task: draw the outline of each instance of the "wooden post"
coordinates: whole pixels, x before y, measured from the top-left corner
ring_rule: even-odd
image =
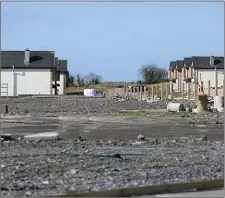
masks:
[[[147,89],[147,88],[148,87],[144,86],[144,91],[143,95],[144,97],[144,101],[146,99]]]
[[[197,84],[198,83],[194,82],[194,98],[195,102],[197,98]]]
[[[204,83],[205,82],[201,81],[201,87],[200,91],[204,92]]]
[[[152,100],[154,97],[154,85],[151,86],[152,90]]]
[[[171,83],[171,101],[173,98],[173,83]]]
[[[165,99],[168,99],[168,84],[166,84],[166,91],[165,89],[166,93]]]
[[[5,105],[5,112],[3,113],[8,114],[8,105]]]
[[[142,102],[142,92],[143,86],[140,86],[140,99]]]
[[[182,84],[182,88],[181,92],[182,96],[182,100],[184,100],[184,81]]]
[[[215,96],[218,96],[218,79],[217,70],[215,70]]]
[[[163,85],[162,83],[160,89],[161,87],[161,100],[163,100]]]
[[[211,83],[209,79],[208,81],[208,96],[210,96],[211,87]]]
[[[156,99],[158,96],[158,83],[156,86]]]
[[[188,100],[190,100],[191,91],[190,88],[190,82],[188,82],[187,86],[188,84],[188,91],[187,89],[188,93]]]
[[[225,90],[225,83],[224,85],[225,81],[223,79],[223,90],[221,90],[222,92],[222,96],[224,96]]]
[[[138,87],[135,87],[135,99],[138,99],[138,94],[139,96],[138,91]]]
[[[152,86],[148,85],[148,98],[152,97],[151,96],[151,87]]]

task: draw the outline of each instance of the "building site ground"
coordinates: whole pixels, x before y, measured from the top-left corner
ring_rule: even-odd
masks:
[[[132,100],[122,101],[99,97],[88,98],[80,96],[67,96],[39,97],[27,97],[9,98],[1,101],[2,108],[7,104],[9,113],[1,116],[2,134],[11,134],[2,138],[1,187],[2,197],[21,196],[39,196],[54,195],[72,190],[84,190],[97,191],[101,190],[161,184],[214,179],[222,179],[224,175],[224,135],[223,131],[224,113],[214,112],[195,113],[189,112],[167,112],[166,107],[170,100],[162,100],[151,102]],[[46,132],[56,133],[60,136],[51,140],[25,139],[27,135],[36,134]],[[195,105],[193,101],[181,101],[186,105]]]

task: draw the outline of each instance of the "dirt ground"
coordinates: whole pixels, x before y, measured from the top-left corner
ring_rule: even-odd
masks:
[[[139,134],[141,134],[148,138],[170,138],[194,136],[199,137],[207,136],[209,140],[223,140],[223,125],[221,124],[212,125],[206,124],[191,124],[191,117],[182,117],[182,114],[169,114],[167,115],[154,114],[148,115],[125,115],[103,116],[66,116],[48,117],[26,116],[17,117],[11,116],[5,116],[2,125],[3,133],[7,133],[22,136],[27,134],[36,133],[58,131],[63,139],[77,139],[79,135],[86,139],[93,140],[135,140]]]
[[[167,113],[161,110],[156,110],[151,112],[125,113],[117,112],[110,115],[93,114],[61,115],[36,115],[31,113],[2,116],[2,132],[16,138],[14,141],[2,141],[1,184],[2,196],[37,196],[61,193],[70,190],[93,190],[110,189],[124,187],[141,186],[197,180],[223,178],[224,172],[224,141],[223,125],[218,120],[223,114],[213,113],[202,115],[196,115],[192,113]],[[23,135],[53,131],[59,132],[61,140],[39,141],[23,141]],[[139,135],[145,136],[143,140],[137,139]]]

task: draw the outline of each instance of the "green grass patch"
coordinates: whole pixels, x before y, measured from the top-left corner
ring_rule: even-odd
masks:
[[[140,111],[134,111],[122,112],[121,115],[128,116],[132,116],[147,115],[154,115],[158,112],[143,111],[139,110]]]
[[[188,116],[192,113],[190,112],[183,111],[181,112],[166,112],[166,115],[175,116]]]

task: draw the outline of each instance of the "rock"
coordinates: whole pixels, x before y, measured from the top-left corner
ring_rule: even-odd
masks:
[[[85,149],[84,154],[87,154],[89,151],[90,150],[86,150]]]
[[[12,141],[16,139],[12,138],[10,134],[1,134],[1,140],[6,141]]]
[[[118,154],[116,154],[111,157],[116,158],[121,158],[121,155],[117,153]]]
[[[145,140],[145,136],[144,136],[140,134],[141,135],[138,135],[137,139],[140,140],[144,141]]]
[[[200,139],[203,141],[207,141],[208,139],[207,135],[204,136]]]
[[[86,141],[86,139],[85,139],[80,136],[78,136],[78,140],[81,141]]]
[[[131,143],[131,145],[143,145],[145,143],[142,141],[139,141]]]
[[[122,141],[118,144],[121,146],[125,146],[127,144],[123,141]]]
[[[154,143],[157,145],[158,143],[159,145],[159,143],[158,139],[155,139]]]
[[[117,145],[116,144],[116,141],[114,140],[109,140],[108,143],[108,145],[113,146]]]
[[[28,196],[31,196],[32,194],[32,193],[28,191],[24,193],[26,194],[24,195]]]
[[[75,169],[71,169],[70,171],[70,175],[71,173],[73,175],[78,173],[79,171]]]
[[[47,185],[49,184],[49,181],[42,181],[42,184]]]

